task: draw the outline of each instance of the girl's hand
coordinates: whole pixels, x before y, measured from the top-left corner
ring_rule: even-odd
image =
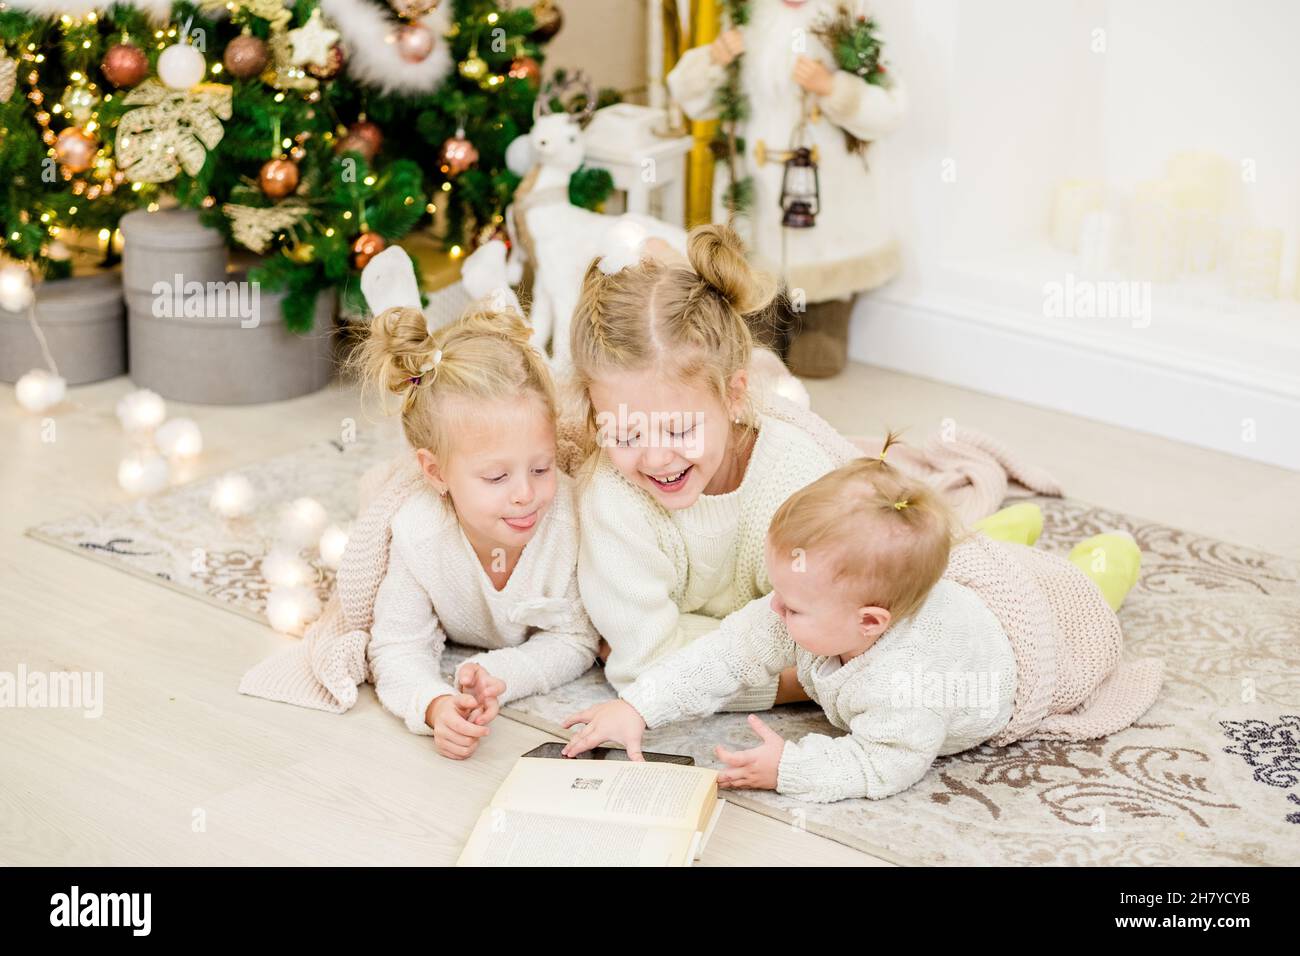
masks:
[[[731,29],[722,33],[710,46],[710,54],[712,61],[720,66],[727,66],[744,51],[744,43],[743,34],[737,29]]]
[[[727,769],[720,771],[717,778],[719,786],[730,788],[776,790],[779,767],[785,741],[780,735],[770,729],[760,718],[751,714],[748,718],[751,729],[763,740],[758,747],[733,753],[720,746],[715,748],[716,755],[727,765]]]
[[[487,670],[477,663],[470,663],[461,667],[457,675],[458,686],[461,691],[473,696],[477,703],[476,709],[469,717],[470,721],[481,726],[488,724],[500,712],[498,699],[506,690],[505,681],[491,675]]]
[[[805,90],[819,96],[827,96],[831,93],[833,86],[833,72],[821,63],[806,56],[797,57],[792,76],[795,82]]]
[[[471,756],[476,749],[481,739],[490,733],[489,728],[472,722],[470,718],[479,707],[477,700],[470,694],[461,693],[456,695],[446,694],[434,699],[426,710],[426,723],[433,729],[436,749],[442,756],[459,760]]]
[[[624,744],[631,760],[643,762],[640,746],[646,723],[637,710],[626,701],[618,700],[604,703],[569,716],[563,723],[565,729],[580,723],[587,725],[575,735],[561,751],[565,757],[575,757],[608,741]]]

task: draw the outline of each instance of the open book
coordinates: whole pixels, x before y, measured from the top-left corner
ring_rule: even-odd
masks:
[[[688,866],[700,856],[725,803],[717,797],[716,771],[673,763],[614,760],[555,759],[529,756],[521,757],[478,820],[457,866]]]

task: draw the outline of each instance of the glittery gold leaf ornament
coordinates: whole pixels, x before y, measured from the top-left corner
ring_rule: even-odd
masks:
[[[231,222],[233,236],[237,242],[256,253],[264,253],[277,233],[295,226],[309,210],[304,202],[286,201],[270,207],[255,207],[226,203],[221,209]]]
[[[231,118],[232,87],[222,84],[202,83],[189,90],[172,90],[150,77],[127,95],[124,105],[137,107],[124,113],[118,125],[115,150],[118,165],[132,181],[156,183],[171,181],[183,170],[190,175],[196,175],[203,167],[207,153],[221,141],[225,131],[221,121]]]
[[[245,12],[268,22],[272,31],[278,31],[287,26],[292,17],[291,6],[283,0],[203,0],[199,7],[206,13],[224,15]]]
[[[293,61],[293,46],[286,31],[280,31],[272,34],[268,42],[271,55],[271,64],[263,78],[277,89],[307,91],[315,90],[319,85],[318,80],[307,73],[303,67],[295,65]]]
[[[6,52],[0,49],[0,102],[9,102],[16,86],[17,62],[8,56]]]

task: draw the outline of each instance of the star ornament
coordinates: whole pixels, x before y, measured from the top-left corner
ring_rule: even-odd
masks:
[[[292,49],[291,62],[296,66],[323,66],[328,63],[330,51],[340,38],[340,33],[326,25],[318,6],[304,26],[288,31],[288,36]]]

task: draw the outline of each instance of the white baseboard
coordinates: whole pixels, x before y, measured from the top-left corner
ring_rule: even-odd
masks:
[[[904,300],[883,291],[858,298],[851,329],[850,356],[855,360],[1300,471],[1300,387],[1290,388],[1267,375],[1261,375],[1262,387],[1241,374],[1240,366],[1217,371],[1212,356],[1186,356],[1171,350],[1140,352],[1109,340],[1059,336],[1031,327],[1023,317],[990,311],[960,300]]]

